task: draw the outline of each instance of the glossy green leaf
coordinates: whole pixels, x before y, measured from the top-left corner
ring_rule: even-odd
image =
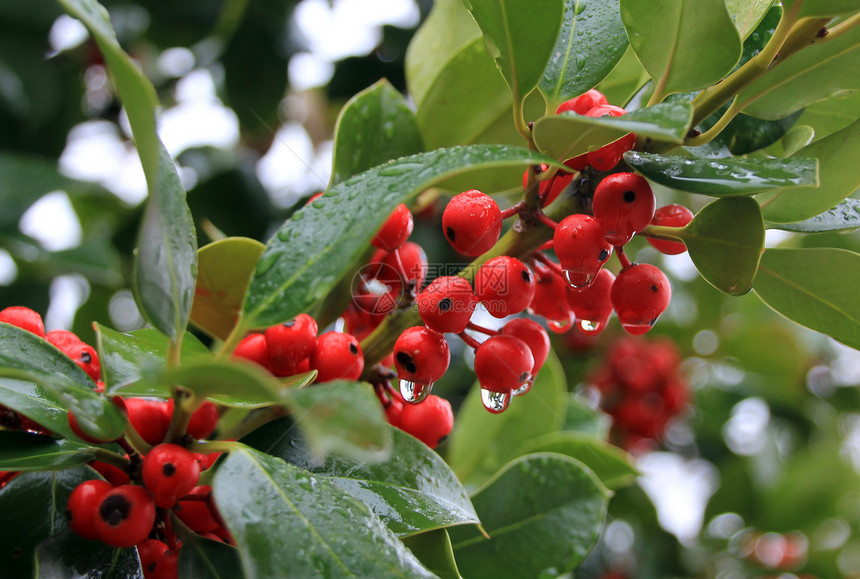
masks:
[[[179,554],[178,569],[178,577],[187,577],[197,579],[231,579],[243,576],[238,552],[236,548],[222,542],[203,537],[189,530],[182,524],[174,520],[174,527],[183,544]]]
[[[815,137],[815,130],[810,125],[795,125],[778,141],[769,147],[765,152],[778,157],[790,157],[811,143]]]
[[[8,431],[2,430],[0,434],[0,471],[59,470],[81,465],[93,460],[95,453],[92,446],[68,440],[58,439],[48,436],[21,431]]]
[[[328,481],[267,454],[248,448],[232,451],[217,470],[213,485],[213,494],[220,512],[238,547],[244,576],[248,578],[359,576],[379,578],[400,577],[428,577],[432,576],[371,511],[367,506]]]
[[[860,294],[857,290],[860,279],[860,254],[845,250],[829,248],[799,249],[774,249],[765,250],[755,282],[755,292],[766,304],[782,315],[802,325],[823,333],[855,349],[860,348]]]
[[[752,287],[764,245],[765,230],[761,212],[757,203],[749,197],[728,197],[716,201],[704,207],[684,229],[680,234],[687,247],[691,259],[704,279],[718,289],[731,295],[742,295],[748,293]]]
[[[852,13],[858,11],[857,3],[853,0],[782,0],[782,4],[785,6],[787,11],[797,9],[796,18],[839,16],[837,15]]]
[[[185,193],[175,165],[156,133],[155,112],[158,100],[152,84],[119,45],[106,10],[94,0],[58,0],[70,14],[84,23],[98,44],[127,114],[148,186],[149,196],[140,231],[138,251],[135,257],[135,286],[138,299],[144,313],[157,328],[174,340],[181,338],[187,324],[194,293],[196,270],[196,238],[192,219],[185,200]]]
[[[608,438],[611,422],[611,418],[596,407],[594,403],[587,400],[581,396],[572,393],[568,395],[567,408],[562,430],[596,436],[604,440]]]
[[[563,17],[560,33],[549,62],[539,83],[539,87],[547,101],[547,110],[553,112],[561,102],[579,95],[594,87],[605,78],[622,57],[629,45],[621,19],[618,4],[615,0],[573,0],[565,2]]]
[[[441,579],[462,579],[458,569],[449,535],[445,529],[438,529],[411,536],[403,539],[405,546],[433,573]]]
[[[369,242],[394,208],[438,181],[473,169],[533,164],[551,161],[546,156],[521,148],[487,145],[473,145],[432,151],[407,157],[376,167],[333,187],[313,203],[294,213],[269,242],[258,264],[244,303],[244,318],[241,323],[246,328],[262,328],[291,319],[325,296],[346,272],[346,268],[369,246]]]
[[[657,92],[662,95],[697,90],[717,82],[733,68],[741,55],[742,47],[740,37],[727,10],[725,0],[621,0],[621,16],[633,49],[644,67],[655,81]]]
[[[240,237],[231,237],[208,244],[198,250],[198,272],[196,288],[190,316],[192,323],[212,336],[221,339],[226,339],[238,319],[244,297],[256,264],[265,247],[261,242],[252,239]]]
[[[742,40],[747,38],[758,25],[773,4],[775,0],[726,0],[727,9]]]
[[[747,114],[766,119],[778,119],[815,102],[843,93],[860,89],[860,27],[855,27],[831,40],[814,44],[793,55],[745,87],[738,95],[738,104]]]
[[[355,175],[396,158],[417,153],[423,150],[422,136],[414,113],[409,107],[403,97],[387,80],[383,79],[354,96],[342,109],[337,122],[335,131],[332,176],[328,187],[338,184]]]
[[[0,377],[33,382],[53,393],[55,399],[74,412],[79,425],[84,432],[98,439],[114,440],[124,432],[127,422],[126,416],[105,397],[95,392],[95,385],[88,375],[67,356],[43,339],[30,332],[5,323],[0,323]]]
[[[606,117],[592,118],[569,113],[554,116],[544,117],[535,123],[533,131],[534,140],[540,150],[553,157],[560,159],[567,159],[599,148],[622,137],[632,131],[639,137],[649,137],[654,140],[681,144],[686,136],[692,119],[692,109],[687,103],[664,103],[628,113],[620,117]]]
[[[629,151],[624,156],[627,163],[652,181],[673,189],[719,197],[749,195],[771,189],[805,186],[818,187],[818,165],[815,158],[802,157],[787,159],[757,158],[725,158],[713,159],[701,158],[693,159],[686,157],[644,153]]]
[[[846,160],[860,157],[860,118],[851,125],[820,140],[814,142],[800,150],[792,157],[807,157],[818,158],[821,186],[817,188],[805,187],[782,190],[759,197],[763,213],[767,220],[781,223],[799,221],[813,217],[831,208],[854,192],[860,185],[860,174],[852,164]]]
[[[473,488],[483,483],[509,461],[518,456],[518,450],[527,441],[557,430],[563,422],[567,405],[567,389],[564,374],[557,357],[552,352],[538,375],[532,388],[526,395],[514,398],[506,411],[501,414],[491,414],[482,406],[479,383],[475,382],[458,413],[454,428],[448,441],[448,462],[461,481],[469,487]]]
[[[621,449],[606,442],[595,436],[571,432],[553,432],[526,442],[520,448],[520,455],[542,452],[551,452],[566,455],[579,461],[589,468],[606,487],[613,490],[628,486],[633,483],[638,473],[637,469],[631,464],[631,457]]]
[[[510,88],[515,102],[520,102],[536,87],[555,47],[562,21],[563,9],[563,0],[533,0],[526,2],[519,0],[470,0],[465,4],[481,29],[487,51],[494,60]]]
[[[770,228],[806,233],[816,233],[830,231],[848,231],[860,227],[860,199],[847,198],[831,209],[804,221],[789,223],[768,223]]]
[[[634,93],[647,82],[649,77],[628,43],[628,47],[624,54],[615,67],[610,73],[597,87],[607,98],[610,103],[621,103],[626,105]]]
[[[83,539],[68,529],[46,539],[35,548],[35,577],[74,579],[144,579],[137,550],[133,548],[120,549],[112,547],[100,541]]]
[[[369,462],[385,461],[390,455],[392,444],[392,435],[381,406],[369,384],[337,380],[308,388],[292,391],[288,401],[294,418],[302,430],[312,455],[317,458],[333,453]]]
[[[860,108],[860,92],[839,95],[829,99],[815,103],[805,108],[797,123],[808,125],[813,129],[815,139],[820,139],[847,127],[857,120],[857,112]]]
[[[76,438],[68,424],[67,409],[60,396],[32,381],[9,378],[0,378],[0,404],[1,404],[22,414],[56,434],[65,438]]]
[[[152,328],[146,328],[129,332],[120,332],[96,323],[97,340],[103,379],[108,393],[135,396],[152,396],[169,397],[169,392],[163,385],[148,379],[149,375],[156,373],[164,367],[169,343],[168,339],[158,331]],[[212,353],[198,340],[188,333],[183,340],[180,360],[183,364],[210,358]]]
[[[507,465],[495,478],[473,496],[473,502],[490,539],[484,537],[473,527],[453,527],[449,532],[459,568],[465,577],[519,578],[557,575],[570,571],[582,561],[597,541],[604,524],[609,493],[592,472],[575,460],[559,454],[545,453],[524,456]]]
[[[455,475],[440,456],[420,441],[398,429],[392,428],[393,443],[390,457],[382,462],[371,463],[350,458],[329,455],[322,461],[317,460],[309,448],[302,432],[288,416],[261,426],[240,441],[327,479],[370,507],[394,533],[400,536],[413,534],[458,524],[479,524],[478,518],[465,490]]]

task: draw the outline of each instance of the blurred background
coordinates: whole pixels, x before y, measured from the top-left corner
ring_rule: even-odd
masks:
[[[672,305],[648,337],[629,343],[615,321],[596,338],[569,331],[552,336],[572,391],[580,395],[585,410],[632,382],[630,360],[653,374],[655,365],[668,364],[665,380],[680,383],[679,408],[651,436],[627,437],[609,416],[599,416],[592,427],[636,454],[641,477],[611,501],[608,526],[600,543],[576,577],[860,577],[860,353],[782,319],[752,295],[730,299],[702,280],[686,255],[664,256],[639,239],[628,250],[633,259],[661,265],[673,282]],[[179,164],[201,245],[225,235],[264,240],[310,195],[326,188],[331,170],[332,134],[339,109],[351,96],[383,77],[405,93],[404,60],[409,40],[432,8],[431,0],[146,0],[106,1],[119,40],[154,83],[163,107],[159,120],[160,137]],[[0,306],[25,305],[45,314],[47,329],[71,329],[91,343],[93,321],[128,331],[144,324],[128,289],[138,221],[147,189],[126,121],[97,50],[81,24],[65,15],[54,1],[4,0],[0,5]],[[431,264],[460,263],[440,234],[438,204],[429,203],[418,214],[412,240],[423,245]],[[841,247],[860,252],[858,233],[796,236],[769,232],[768,245]],[[437,391],[457,406],[474,380],[461,350]],[[658,189],[659,204],[677,201],[699,209],[701,200]]]

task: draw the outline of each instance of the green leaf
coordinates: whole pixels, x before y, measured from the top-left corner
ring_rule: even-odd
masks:
[[[830,231],[848,231],[860,227],[860,199],[847,198],[831,209],[807,220],[790,223],[768,223],[769,228],[806,233],[816,233]]]
[[[431,531],[403,538],[404,545],[433,573],[441,579],[462,579],[458,569],[449,535],[444,528]]]
[[[329,187],[338,184],[355,175],[396,158],[421,152],[423,148],[421,133],[415,116],[403,97],[387,80],[383,79],[354,96],[342,109],[337,122],[335,132],[332,175]]]
[[[329,189],[323,196],[293,215],[269,242],[258,264],[244,303],[244,318],[241,322],[243,328],[262,328],[289,320],[326,295],[346,272],[346,268],[369,246],[369,242],[394,208],[440,180],[472,169],[537,164],[542,162],[557,163],[535,152],[509,146],[473,145],[432,151],[403,158],[369,170]]]
[[[758,203],[748,197],[728,197],[716,201],[704,207],[682,231],[680,236],[686,245],[691,259],[704,279],[718,289],[731,295],[742,295],[750,292],[764,245],[765,229]]]
[[[858,8],[857,3],[853,0],[781,0],[787,11],[797,8],[796,18],[839,16],[838,15],[857,12]]]
[[[755,293],[770,307],[787,318],[807,327],[825,334],[855,349],[860,348],[860,294],[857,289],[860,278],[860,254],[845,250],[829,248],[808,249],[769,249],[764,252],[755,282]]]
[[[296,421],[304,433],[312,455],[317,458],[333,453],[369,462],[382,462],[391,455],[392,436],[380,404],[369,384],[337,380],[307,388],[291,391],[288,404]]]
[[[70,440],[56,439],[52,437],[23,431],[5,431],[0,431],[0,471],[59,470],[81,465],[93,460],[96,451],[92,446],[75,442]]]
[[[83,539],[67,528],[58,534],[43,540],[35,549],[35,577],[74,579],[88,579],[97,577],[101,579],[144,579],[137,550],[133,548],[120,549],[112,547],[100,541]]]
[[[773,4],[775,0],[726,0],[727,9],[742,40],[747,38],[755,29]]]
[[[358,576],[379,578],[414,577],[428,577],[432,576],[420,563],[365,505],[328,481],[288,464],[282,460],[249,448],[232,451],[216,472],[213,487],[213,494],[221,514],[237,544],[245,578]]]
[[[815,102],[848,92],[860,89],[860,27],[855,27],[830,40],[814,44],[791,56],[745,87],[738,95],[738,104],[747,114],[766,119],[778,119]]]
[[[440,456],[420,441],[398,429],[392,428],[393,444],[390,457],[383,462],[371,463],[350,458],[328,455],[324,461],[318,461],[310,450],[302,433],[291,418],[285,417],[261,426],[240,441],[327,479],[370,507],[394,533],[400,536],[409,535],[458,524],[479,524],[478,519],[466,492],[453,472]]]
[[[596,436],[604,440],[608,437],[611,424],[611,419],[584,398],[572,393],[568,395],[567,410],[562,430]]]
[[[191,531],[174,518],[174,527],[183,544],[179,554],[178,571],[178,577],[192,577],[196,579],[230,579],[241,577],[242,571],[237,549],[220,541],[205,538]]]
[[[156,373],[165,366],[169,341],[163,334],[152,328],[146,328],[129,332],[120,332],[99,324],[95,325],[103,379],[106,384],[106,393],[130,396],[152,396],[169,397],[169,391],[164,385],[150,380],[149,376]],[[209,359],[212,355],[206,347],[192,335],[188,333],[183,340],[180,360],[183,365],[196,360]]]
[[[765,218],[770,221],[781,223],[799,221],[813,217],[831,208],[851,194],[860,186],[860,174],[852,164],[846,160],[860,157],[860,118],[850,126],[813,143],[800,150],[792,157],[811,157],[819,159],[819,171],[821,186],[817,188],[805,187],[781,190],[759,198]]]
[[[547,101],[547,110],[554,112],[560,103],[579,95],[594,87],[605,78],[622,57],[629,44],[621,19],[618,3],[613,0],[573,0],[565,2],[562,24],[559,36],[543,76],[540,80],[539,87]]]
[[[80,427],[86,433],[101,440],[114,440],[124,432],[127,422],[126,416],[105,397],[94,391],[95,385],[86,373],[66,355],[43,339],[30,332],[5,323],[0,323],[0,377],[33,382],[53,393],[53,397],[74,413]]]
[[[192,323],[210,335],[223,340],[228,337],[240,314],[243,300],[257,261],[265,248],[263,244],[256,240],[242,237],[231,237],[208,244],[198,250],[198,273],[194,299],[190,315]]]
[[[509,461],[519,455],[518,450],[527,441],[557,430],[563,422],[567,405],[567,389],[564,374],[557,357],[551,352],[528,394],[513,399],[508,409],[503,414],[492,414],[486,411],[481,401],[480,384],[475,382],[459,411],[449,440],[448,461],[457,476],[468,486],[475,487],[483,483]]]
[[[563,0],[532,0],[528,3],[516,0],[470,0],[465,4],[481,29],[487,51],[494,60],[510,88],[515,102],[521,102],[537,85],[555,47],[562,21],[563,9]]]
[[[774,159],[770,158],[727,158],[711,159],[703,158],[693,159],[686,157],[644,153],[630,151],[623,155],[628,164],[651,180],[667,187],[684,191],[718,197],[749,195],[770,189],[804,186],[818,187],[818,165],[815,158]]]
[[[597,477],[607,488],[614,490],[631,485],[639,473],[635,467],[630,464],[630,456],[622,450],[598,438],[597,436],[571,432],[553,432],[526,442],[519,448],[522,455],[541,452],[551,452],[565,455],[578,460],[594,472]]]
[[[67,416],[68,412],[65,404],[57,394],[31,381],[8,378],[0,378],[0,404],[1,404],[22,414],[56,434],[65,438],[76,438],[69,425]]]
[[[533,131],[534,140],[540,150],[553,157],[565,160],[599,148],[622,137],[628,133],[633,132],[639,137],[649,137],[653,140],[681,144],[686,136],[692,119],[692,108],[687,103],[665,103],[634,111],[618,117],[587,117],[568,112],[555,116],[544,117],[535,123]]]
[[[557,575],[570,571],[580,563],[595,544],[604,524],[609,493],[591,472],[576,460],[557,454],[547,453],[523,456],[508,465],[472,498],[490,540],[471,527],[453,527],[449,532],[459,568],[465,577],[519,578]]]
[[[782,158],[793,156],[798,151],[811,143],[815,136],[815,130],[810,125],[795,125],[764,152]]]
[[[194,292],[196,271],[196,239],[192,219],[185,200],[185,194],[175,165],[157,135],[155,117],[158,100],[153,86],[119,45],[106,10],[96,0],[58,0],[69,13],[83,22],[98,44],[127,114],[148,186],[149,196],[140,232],[138,252],[135,258],[135,290],[143,312],[155,326],[173,340],[181,338],[187,324]]]
[[[621,0],[621,16],[633,49],[646,70],[655,81],[657,93],[661,95],[698,90],[717,82],[735,66],[742,52],[741,40],[729,14],[724,0]]]

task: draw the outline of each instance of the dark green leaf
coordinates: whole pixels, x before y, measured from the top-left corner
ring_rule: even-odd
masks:
[[[639,473],[630,463],[630,457],[622,450],[594,436],[571,432],[553,432],[526,442],[520,448],[520,454],[526,454],[544,452],[550,452],[562,454],[578,460],[594,472],[594,473],[607,488],[615,490],[632,484]]]
[[[117,549],[99,541],[83,539],[68,529],[44,540],[35,549],[36,565],[35,576],[43,578],[84,579],[145,579],[136,548]]]
[[[294,214],[269,242],[258,264],[244,303],[244,319],[240,322],[244,328],[262,328],[289,320],[325,296],[346,272],[346,268],[367,248],[371,239],[395,207],[442,179],[474,169],[553,162],[543,155],[522,148],[486,145],[474,145],[432,151],[403,158],[372,169],[331,188],[320,198]]]
[[[740,38],[727,10],[725,0],[621,0],[621,14],[632,48],[656,84],[656,90],[660,95],[698,90],[716,82],[733,69],[740,56],[742,48]]]
[[[383,79],[353,97],[342,109],[336,125],[332,174],[329,187],[338,184],[355,175],[396,158],[421,152],[423,148],[421,133],[415,116],[403,97],[387,80]]]
[[[508,409],[503,414],[491,414],[482,406],[479,382],[474,384],[459,411],[449,440],[448,461],[454,471],[465,485],[473,488],[483,483],[509,461],[519,455],[518,450],[527,441],[557,430],[563,422],[567,405],[567,389],[564,374],[558,359],[553,352],[549,357],[539,373],[531,390],[525,395],[513,399]]]
[[[561,25],[563,12],[563,0],[533,0],[528,3],[515,0],[469,0],[466,5],[481,29],[487,51],[494,60],[509,86],[515,102],[521,102],[537,85],[554,49]]]
[[[704,279],[718,289],[732,295],[742,295],[750,292],[764,245],[765,229],[758,203],[748,197],[729,197],[715,201],[702,209],[680,234],[687,247],[690,257]]]
[[[825,334],[855,349],[860,348],[860,294],[857,290],[860,279],[860,254],[845,250],[829,248],[808,249],[769,249],[764,252],[755,282],[755,293],[769,306],[782,315],[800,324]]]
[[[237,544],[245,578],[358,576],[379,578],[400,577],[428,577],[432,576],[370,510],[367,506],[326,480],[290,465],[282,460],[249,448],[232,451],[217,470],[213,485],[213,494],[220,512]]]
[[[814,233],[830,231],[843,231],[852,230],[860,227],[860,199],[849,198],[844,200],[831,209],[807,220],[790,223],[777,223],[769,224],[769,227],[789,231],[808,233]]]
[[[393,445],[390,458],[383,462],[373,463],[330,455],[323,461],[316,460],[309,448],[301,431],[288,416],[262,426],[240,441],[327,479],[370,507],[396,535],[403,536],[426,531],[458,524],[478,524],[478,518],[464,489],[457,478],[440,456],[420,441],[398,429],[392,429]]]
[[[0,471],[51,470],[59,470],[81,465],[93,460],[95,452],[92,446],[75,442],[70,440],[56,439],[52,437],[23,431],[0,431]]]
[[[741,39],[746,39],[755,29],[773,4],[775,0],[726,0],[726,5],[729,13],[737,29]]]
[[[312,455],[318,458],[333,453],[369,462],[385,461],[391,454],[392,436],[380,404],[369,384],[337,380],[312,387],[291,391],[288,404],[292,411],[292,415],[303,431]]]
[[[198,250],[198,273],[195,294],[190,316],[195,325],[214,337],[222,339],[226,339],[238,319],[245,293],[257,262],[265,247],[262,243],[253,239],[238,237],[231,237],[208,244]]]
[[[65,438],[76,438],[69,425],[67,415],[67,408],[59,396],[50,390],[30,381],[8,378],[0,378],[0,404],[18,412],[54,433]]]
[[[702,158],[692,159],[686,157],[644,153],[629,151],[623,157],[634,168],[653,181],[670,188],[718,197],[749,195],[769,189],[782,189],[801,186],[818,187],[818,165],[815,158],[774,159],[770,158],[730,158],[710,159]]]
[[[738,104],[747,114],[766,119],[778,119],[815,102],[848,91],[860,89],[860,27],[855,27],[831,40],[814,44],[793,55],[745,87],[738,95]]]
[[[609,493],[591,472],[577,461],[562,455],[548,453],[523,456],[508,465],[472,498],[490,540],[486,539],[474,527],[452,527],[449,532],[459,568],[466,577],[518,578],[557,575],[570,571],[582,561],[597,541],[604,523]]]
[[[185,577],[197,579],[232,579],[243,576],[237,549],[222,542],[202,537],[189,530],[182,524],[174,522],[177,534],[182,541],[182,547],[179,554],[178,571],[179,577]]]
[[[561,102],[579,95],[594,87],[605,78],[622,57],[629,43],[621,20],[618,4],[615,0],[574,0],[566,2],[560,34],[539,86],[547,101],[547,110],[553,112]]]
[[[783,223],[805,220],[832,208],[860,187],[860,172],[847,160],[860,157],[860,118],[851,125],[805,147],[792,156],[817,158],[819,162],[820,188],[809,187],[793,188],[773,192],[759,198],[765,218],[770,221]]]
[[[449,536],[445,529],[434,530],[404,538],[403,542],[424,565],[441,579],[462,579],[457,566]]]
[[[534,140],[540,150],[553,157],[565,160],[598,148],[622,137],[632,131],[639,137],[649,137],[654,140],[676,143],[682,143],[688,131],[692,116],[692,108],[687,103],[665,103],[627,113],[620,117],[606,117],[592,118],[569,113],[554,116],[544,117],[535,123],[533,133]]]
[[[152,328],[147,328],[130,332],[120,332],[96,323],[97,339],[103,379],[108,393],[135,396],[169,396],[169,391],[163,385],[148,379],[150,375],[157,372],[164,367],[169,341],[164,335]],[[211,353],[194,335],[189,334],[183,339],[181,357],[182,364],[211,358]]]

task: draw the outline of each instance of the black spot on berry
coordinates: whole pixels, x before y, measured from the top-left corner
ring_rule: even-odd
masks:
[[[358,351],[358,347],[354,342],[350,342],[349,347],[350,351],[353,355],[357,355],[359,350]]]
[[[92,360],[92,357],[90,353],[86,351],[81,352],[80,360],[85,364],[90,364]]]
[[[519,379],[519,383],[522,384],[528,380],[529,376],[528,372],[524,372],[520,375]]]
[[[609,251],[605,249],[602,249],[599,255],[599,260],[602,261],[608,259],[609,255]]]
[[[635,192],[631,190],[628,190],[623,193],[623,201],[628,203],[632,203],[636,200],[636,196]]]
[[[651,291],[656,293],[658,291],[658,287],[657,286],[652,284],[650,287]]]
[[[446,312],[450,310],[452,305],[451,299],[446,297],[441,300],[438,305],[438,309],[442,312]]]
[[[294,326],[295,324],[295,320],[291,320],[293,321],[290,321],[283,323],[283,327],[290,328]]]
[[[649,326],[654,326],[657,320],[657,318],[655,318],[649,321]]]
[[[177,469],[173,463],[165,463],[162,468],[162,473],[163,471],[164,476],[169,477],[173,476],[176,472]]]
[[[124,496],[120,495],[113,495],[104,499],[99,508],[99,516],[111,526],[117,526],[127,519],[131,511],[132,505],[130,501]]]
[[[411,356],[406,353],[401,351],[396,354],[396,361],[410,373],[414,373],[417,369],[417,367],[413,360]]]
[[[455,241],[455,232],[452,227],[447,227],[446,230],[446,235],[450,241]]]
[[[521,275],[522,279],[526,282],[530,282],[532,281],[532,277],[530,271],[526,269],[522,269],[524,270],[521,270]]]

